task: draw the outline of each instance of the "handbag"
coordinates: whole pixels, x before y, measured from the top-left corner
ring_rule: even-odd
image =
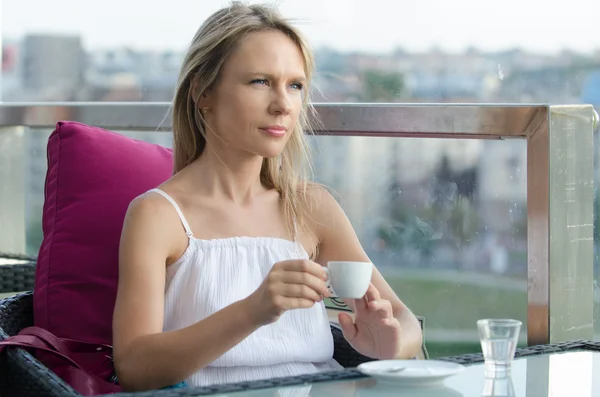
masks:
[[[85,396],[90,396],[120,392],[121,388],[116,382],[112,357],[112,346],[57,337],[43,328],[33,326],[22,329],[18,335],[12,336],[0,342],[0,354],[5,347],[19,347],[31,351],[35,351],[36,358],[79,393]]]

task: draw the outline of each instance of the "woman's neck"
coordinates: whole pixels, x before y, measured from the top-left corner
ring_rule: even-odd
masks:
[[[255,196],[265,191],[265,187],[261,184],[260,175],[263,162],[263,158],[255,155],[230,153],[224,154],[218,154],[211,150],[206,148],[204,153],[191,165],[192,170],[197,176],[200,182],[199,189],[203,194],[209,195],[217,199],[223,199],[239,204],[246,204],[252,201]]]

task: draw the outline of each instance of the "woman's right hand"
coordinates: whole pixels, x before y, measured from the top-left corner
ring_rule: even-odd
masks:
[[[258,289],[247,298],[251,312],[259,325],[265,325],[274,322],[287,310],[312,307],[314,303],[319,302],[325,297],[329,297],[330,293],[326,285],[327,275],[324,268],[320,265],[310,260],[289,260],[276,263]]]

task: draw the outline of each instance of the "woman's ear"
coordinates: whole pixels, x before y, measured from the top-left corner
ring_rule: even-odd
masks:
[[[195,101],[196,105],[197,108],[201,109],[205,109],[210,108],[212,104],[210,92],[206,91],[205,92],[201,94],[199,98]]]
[[[200,109],[204,113],[206,113],[206,109],[210,109],[212,106],[212,91],[209,87],[202,92],[200,92],[200,86],[197,78],[192,78],[190,83],[191,87],[191,94],[195,104],[196,108]]]
[[[202,94],[196,103],[197,107],[200,108],[200,109],[209,107],[209,102],[208,97],[206,94]]]

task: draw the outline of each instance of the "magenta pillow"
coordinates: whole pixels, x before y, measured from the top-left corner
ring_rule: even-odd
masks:
[[[131,200],[142,193],[159,185],[171,176],[173,164],[171,150],[158,145],[132,139],[113,132],[75,122],[61,121],[50,136],[47,145],[48,167],[45,184],[45,198],[42,217],[43,237],[37,263],[34,292],[34,324],[50,331],[60,337],[110,344],[112,339],[112,317],[117,288],[119,242],[125,213]]]

